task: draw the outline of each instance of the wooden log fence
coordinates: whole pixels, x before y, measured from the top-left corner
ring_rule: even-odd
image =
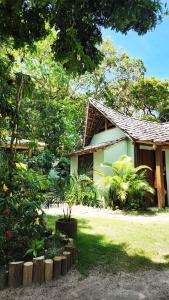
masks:
[[[62,260],[61,256],[57,256],[53,258],[53,279],[55,279],[55,280],[59,278],[61,275],[61,264]]]
[[[32,283],[37,284],[41,284],[44,282],[49,282],[52,280],[57,280],[61,276],[66,275],[71,268],[75,261],[75,247],[73,239],[69,239],[67,244],[64,248],[63,252],[61,256],[56,256],[52,259],[45,259],[44,256],[33,258],[33,262],[25,262],[21,261],[15,262],[10,262],[7,270],[0,272],[0,290],[4,289],[5,287],[16,288],[22,285],[25,287],[31,285]]]
[[[23,286],[28,286],[32,284],[33,270],[33,262],[25,262],[23,266]]]
[[[52,281],[53,277],[53,260],[51,259],[46,259],[45,262],[45,282],[47,282]]]
[[[23,264],[24,262],[22,261],[18,261],[20,262],[13,262],[9,263],[9,276],[8,283],[10,288],[16,288],[22,285],[23,281]]]

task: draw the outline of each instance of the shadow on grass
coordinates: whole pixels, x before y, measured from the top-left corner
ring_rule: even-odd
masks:
[[[84,233],[80,229],[76,238],[76,246],[78,250],[77,268],[81,273],[85,274],[89,271],[95,267],[100,267],[106,271],[114,272],[121,271],[126,271],[130,272],[135,271],[152,269],[161,270],[165,268],[169,267],[169,263],[156,263],[151,260],[143,255],[137,254],[132,256],[128,255],[127,250],[128,245],[124,243],[120,244],[106,243],[103,235],[95,235]]]
[[[165,268],[169,268],[169,262],[161,263],[156,263],[142,254],[129,255],[127,252],[128,244],[124,243],[118,244],[113,244],[113,242],[105,242],[105,236],[100,234],[96,234],[88,233],[88,228],[90,231],[91,227],[88,225],[88,221],[83,218],[78,218],[78,233],[75,239],[77,251],[77,258],[76,267],[81,273],[86,274],[92,269],[98,267],[102,269],[109,272],[126,271],[130,272],[134,271],[151,269],[162,270]],[[48,227],[55,229],[55,222],[58,216],[47,215],[48,223]],[[164,259],[169,260],[169,255],[165,255]]]
[[[168,213],[169,215],[169,207],[160,209],[156,207],[151,207],[153,208],[149,208],[145,210],[127,210],[129,211],[125,210],[120,212],[125,215],[142,216],[156,216],[161,214],[165,214]]]

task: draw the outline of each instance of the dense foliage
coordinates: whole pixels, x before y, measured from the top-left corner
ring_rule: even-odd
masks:
[[[118,1],[98,0],[92,1],[86,0],[81,1],[77,0],[69,1],[66,0],[62,1],[54,0],[50,1],[46,0],[41,1],[35,0],[23,1],[17,0],[18,1],[0,0],[0,38],[2,42],[11,39],[15,47],[22,47],[26,44],[32,46],[34,42],[44,38],[48,35],[49,29],[54,27],[57,33],[57,36],[51,45],[56,59],[61,62],[68,70],[81,73],[87,70],[93,70],[95,66],[99,64],[103,56],[97,46],[102,42],[101,28],[110,28],[126,34],[129,30],[134,30],[139,34],[143,34],[155,27],[162,18],[162,14],[164,10],[164,6],[160,0],[130,1]]]
[[[23,259],[26,252],[29,249],[31,241],[43,239],[45,235],[46,228],[44,214],[42,210],[42,205],[45,199],[44,200],[43,192],[49,187],[49,183],[45,175],[36,172],[30,169],[28,170],[25,164],[21,163],[17,163],[12,175],[12,182],[9,176],[8,171],[7,157],[3,153],[1,156],[3,164],[6,167],[0,175],[0,221],[1,225],[0,230],[0,264],[5,264],[12,259]]]
[[[160,80],[152,77],[148,78],[145,77],[146,69],[142,60],[131,57],[122,50],[116,49],[110,40],[105,40],[102,45],[101,49],[104,55],[104,58],[102,62],[95,71],[91,73],[87,72],[78,79],[76,78],[73,84],[78,87],[78,92],[95,98],[97,100],[102,101],[111,108],[118,110],[126,114],[135,116],[154,121],[168,121],[169,85],[168,80]]]
[[[114,208],[118,207],[122,209],[124,208],[135,209],[146,209],[146,196],[149,194],[154,194],[154,190],[148,183],[145,178],[145,170],[149,168],[149,167],[143,165],[135,168],[133,165],[131,158],[124,155],[117,161],[112,164],[106,163],[103,164],[104,169],[106,167],[111,171],[111,175],[100,174],[104,177],[100,180],[99,185],[100,187],[105,199],[105,205]]]
[[[16,260],[40,254],[45,248],[46,225],[42,207],[46,201],[44,192],[49,189],[49,180],[48,173],[52,167],[56,175],[52,183],[52,190],[57,196],[58,201],[65,200],[70,208],[75,203],[98,206],[97,195],[91,180],[87,176],[72,177],[69,182],[69,164],[64,157],[73,147],[82,145],[83,123],[86,102],[89,95],[94,95],[97,99],[102,100],[109,105],[126,113],[131,114],[137,111],[152,115],[166,121],[168,117],[168,82],[160,82],[154,79],[144,79],[145,69],[142,60],[130,58],[126,53],[117,51],[110,43],[106,42],[102,45],[102,28],[110,28],[123,33],[134,30],[139,34],[143,34],[155,27],[161,21],[164,7],[160,0],[112,1],[76,1],[18,0],[14,1],[0,0],[0,39],[1,43],[0,54],[0,144],[9,141],[9,152],[0,152],[0,264],[7,264],[10,259]],[[22,138],[29,139],[33,154],[31,158],[16,153],[15,144]],[[49,257],[58,254],[57,241],[52,238],[48,253]],[[41,140],[46,143],[46,150],[40,153],[36,152],[36,144]],[[130,193],[126,203],[135,198],[137,187],[130,186]],[[142,187],[144,180],[133,171],[129,174],[134,182],[135,176],[142,182]],[[125,193],[115,190],[118,197]],[[74,78],[75,73],[83,76]],[[144,184],[143,191],[149,188]],[[140,103],[141,96],[144,103]]]
[[[67,187],[65,194],[65,200],[69,205],[70,206],[80,204],[85,205],[98,207],[99,205],[99,203],[97,199],[97,194],[96,189],[94,185],[92,180],[87,176],[84,174],[82,175],[75,175],[71,176],[70,181]]]

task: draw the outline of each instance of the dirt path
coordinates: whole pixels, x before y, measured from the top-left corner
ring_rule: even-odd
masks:
[[[153,209],[144,214],[138,215],[126,213],[124,212],[123,214],[120,210],[115,211],[108,209],[103,209],[90,207],[79,205],[78,206],[74,206],[72,209],[72,213],[74,216],[78,216],[87,217],[94,216],[115,218],[122,219],[137,221],[143,221],[147,222],[152,221],[169,221],[169,209],[166,209],[163,213],[159,213],[156,208]],[[63,206],[57,207],[59,206],[55,206],[48,209],[45,209],[45,212],[50,215],[62,215],[63,211]]]
[[[44,284],[40,286],[33,286],[29,288],[19,288],[15,290],[10,290],[8,289],[0,292],[0,299],[3,300],[115,300],[140,300],[144,299],[151,300],[169,300],[169,270],[160,272],[156,271],[151,271],[131,273],[125,273],[123,272],[114,274],[106,273],[107,274],[102,273],[97,270],[91,272],[88,277],[84,277],[74,270],[65,277],[62,278],[57,281],[53,281],[49,284]]]

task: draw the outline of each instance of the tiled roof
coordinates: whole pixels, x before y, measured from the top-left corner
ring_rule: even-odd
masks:
[[[106,118],[117,127],[118,127],[128,134],[132,139],[141,141],[162,142],[169,142],[169,122],[165,123],[161,123],[142,120],[139,120],[135,118],[128,116],[125,115],[119,112],[109,108],[103,104],[90,98],[89,101],[89,105],[90,105],[94,107]]]
[[[110,146],[126,140],[127,138],[125,137],[121,137],[123,138],[119,138],[119,139],[106,142],[97,144],[98,145],[90,145],[83,148],[79,150],[74,151],[68,154],[68,157],[70,157],[74,155],[80,155],[92,153],[98,150],[103,149],[104,149]]]

